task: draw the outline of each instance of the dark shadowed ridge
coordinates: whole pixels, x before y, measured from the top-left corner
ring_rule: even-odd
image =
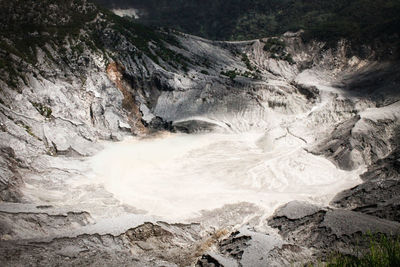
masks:
[[[305,30],[304,39],[317,39],[333,43],[342,38],[350,40],[356,45],[360,44],[373,43],[377,48],[388,42],[399,47],[400,11],[400,2],[395,0],[386,1],[360,0],[353,1],[339,0],[308,1],[304,0],[270,0],[266,1],[260,0],[217,0],[213,1],[195,0],[189,0],[185,1],[177,0],[166,1],[162,0],[94,0],[108,8],[135,8],[145,11],[139,20],[147,24],[159,26],[167,26],[188,33],[212,39],[227,40],[237,40],[254,39],[269,36],[282,34],[287,31]]]

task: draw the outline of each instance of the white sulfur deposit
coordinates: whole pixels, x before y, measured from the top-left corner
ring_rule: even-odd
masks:
[[[140,18],[139,17],[138,10],[137,10],[133,8],[122,9],[120,8],[115,8],[117,9],[112,9],[112,12],[121,17],[130,17],[136,19]]]
[[[245,202],[252,203],[264,209],[266,213],[271,213],[277,206],[292,200],[310,200],[318,203],[327,204],[333,195],[341,190],[359,184],[358,174],[339,170],[328,160],[311,154],[302,149],[302,141],[288,134],[276,137],[271,133],[248,132],[238,134],[226,133],[170,134],[148,139],[127,138],[124,142],[108,144],[103,151],[91,159],[91,165],[94,171],[93,179],[103,184],[106,190],[114,194],[115,198],[138,209],[147,211],[149,215],[159,216],[166,220],[186,220],[197,215],[202,210],[209,210],[220,208],[226,204]]]

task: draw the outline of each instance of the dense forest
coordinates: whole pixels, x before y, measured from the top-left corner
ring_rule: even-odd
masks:
[[[165,26],[196,35],[212,39],[227,40],[237,40],[252,39],[280,34],[289,31],[305,30],[304,38],[314,38],[326,41],[335,41],[340,38],[345,38],[358,43],[364,43],[378,40],[394,42],[398,40],[400,28],[400,0],[395,0],[96,0],[107,7],[133,7],[146,11],[140,20],[144,23],[157,26]]]

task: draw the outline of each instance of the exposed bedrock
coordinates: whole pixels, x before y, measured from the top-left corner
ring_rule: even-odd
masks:
[[[328,256],[332,251],[336,251],[348,254],[355,254],[356,252],[354,248],[356,245],[359,249],[368,248],[369,241],[366,237],[369,233],[382,234],[392,236],[400,235],[400,224],[392,221],[383,219],[357,212],[347,210],[326,208],[319,207],[308,203],[295,201],[289,203],[278,209],[268,221],[269,225],[277,229],[284,240],[294,245],[302,246],[315,249],[317,254],[321,253]]]
[[[32,64],[15,55],[10,56],[11,67],[24,74],[15,78],[16,88],[7,83],[8,74],[0,73],[0,256],[3,265],[120,266],[278,266],[304,262],[335,250],[350,252],[353,244],[369,231],[391,235],[399,232],[399,180],[399,127],[400,121],[399,62],[376,62],[371,51],[365,58],[349,57],[346,41],[339,42],[336,48],[328,49],[320,42],[304,43],[297,32],[280,37],[286,43],[285,52],[292,55],[293,62],[277,58],[263,48],[267,39],[241,42],[217,42],[179,33],[156,32],[166,39],[141,41],[139,32],[121,31],[100,12],[78,31],[79,38],[70,35],[61,49],[54,43],[36,47],[37,62]],[[262,137],[252,144],[257,159],[261,153],[264,157],[252,170],[253,178],[245,182],[239,173],[235,186],[261,190],[291,187],[279,179],[279,174],[306,173],[294,187],[315,179],[313,166],[304,155],[325,161],[336,171],[335,166],[321,157],[326,157],[343,170],[367,169],[362,184],[338,194],[332,202],[335,208],[317,206],[301,202],[292,202],[277,210],[270,219],[258,206],[248,203],[231,203],[213,210],[199,212],[199,216],[188,222],[161,222],[158,217],[147,217],[145,211],[122,202],[94,177],[86,177],[90,170],[86,160],[100,151],[112,141],[119,141],[129,136],[151,137],[165,131],[192,133],[207,131],[230,133],[258,132]],[[38,19],[48,8],[26,12],[22,8],[16,17],[25,22],[25,13]],[[68,21],[68,14],[50,15],[48,22]],[[232,162],[256,161],[239,153],[233,155]],[[82,11],[96,9],[92,4],[82,0]],[[216,150],[216,160],[223,159],[225,151]],[[90,40],[94,36],[99,36],[100,47]],[[10,40],[0,37],[2,43],[14,46]],[[33,1],[32,9],[43,2]],[[156,157],[159,151],[146,151]],[[281,144],[291,149],[280,151]],[[235,151],[240,152],[241,146],[235,145]],[[52,6],[62,3],[52,0]],[[111,168],[105,161],[105,169]]]
[[[29,263],[35,266],[53,265],[70,266],[82,265],[119,266],[123,265],[134,266],[190,266],[222,236],[226,235],[227,231],[208,232],[198,223],[185,224],[179,223],[153,222],[139,221],[133,216],[121,226],[121,221],[110,218],[104,221],[93,219],[87,212],[67,212],[67,208],[13,204],[15,205],[2,206],[0,212],[1,223],[0,240],[0,254],[2,258],[2,263],[8,266],[20,266]]]
[[[198,120],[187,120],[185,121],[181,121],[175,122],[171,125],[179,131],[187,133],[193,133],[201,131],[211,131],[215,130],[215,128],[219,127],[218,125],[210,122]]]
[[[46,213],[46,207],[44,207],[42,212],[35,213],[27,212],[23,212],[13,213],[1,211],[0,213],[1,227],[1,231],[0,235],[2,240],[15,240],[36,238],[45,235],[53,235],[58,234],[62,231],[73,229],[76,229],[94,222],[93,221],[88,213],[84,212],[69,212],[65,214],[50,214]]]
[[[197,247],[191,247],[192,235],[196,236],[195,231],[188,226],[167,226],[170,228],[180,228],[184,235],[173,234],[168,228],[150,223],[145,223],[137,227],[129,229],[127,231],[117,235],[111,234],[82,234],[71,237],[60,237],[49,240],[33,239],[23,241],[19,240],[15,241],[10,240],[0,242],[0,252],[2,256],[3,262],[11,266],[25,265],[28,261],[37,266],[52,265],[74,266],[79,265],[122,266],[120,265],[137,266],[188,266],[197,255],[193,254]]]
[[[332,204],[338,207],[349,209],[391,220],[400,222],[400,165],[399,160],[400,156],[398,147],[386,157],[377,161],[368,168],[368,171],[361,175],[364,182],[356,187],[344,191],[340,193],[332,200]]]
[[[14,150],[10,147],[4,147],[0,149],[0,194],[0,200],[10,202],[17,202],[21,198],[21,194],[19,188],[23,183],[21,175],[18,170],[18,167],[22,167],[20,162],[15,158],[15,154]]]
[[[309,150],[314,153],[321,154],[331,159],[341,168],[349,170],[354,169],[362,165],[369,166],[379,160],[384,158],[397,148],[399,134],[398,130],[399,124],[399,113],[400,101],[380,108],[368,108],[358,113],[352,117],[337,124],[333,129],[326,137],[310,146]]]
[[[357,255],[369,249],[370,241],[368,237],[371,233],[375,235],[398,236],[400,232],[400,223],[357,212],[348,210],[317,206],[308,202],[292,201],[277,209],[272,216],[267,219],[268,226],[264,226],[261,230],[259,224],[254,225],[250,223],[219,242],[213,251],[203,255],[198,261],[196,266],[285,266],[289,265],[302,266],[311,262],[320,262],[330,257],[335,252],[353,255]]]

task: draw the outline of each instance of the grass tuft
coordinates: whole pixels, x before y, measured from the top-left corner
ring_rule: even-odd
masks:
[[[400,266],[400,237],[388,237],[384,235],[373,235],[368,235],[369,243],[369,248],[367,252],[360,256],[356,256],[348,255],[338,254],[332,257],[326,264],[326,266],[331,267],[371,267],[378,267],[383,266],[392,267],[396,267]]]

